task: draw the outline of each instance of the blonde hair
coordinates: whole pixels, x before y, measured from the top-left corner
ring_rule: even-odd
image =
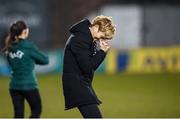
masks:
[[[116,29],[115,30],[115,26],[112,22],[112,21],[111,17],[103,16],[105,15],[101,15],[96,17],[92,20],[92,24],[90,25],[94,26],[98,25],[99,27],[99,31],[104,32],[105,32],[105,39],[112,39],[114,37]]]

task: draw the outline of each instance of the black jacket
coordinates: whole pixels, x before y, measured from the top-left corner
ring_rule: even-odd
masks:
[[[100,104],[101,102],[97,97],[92,87],[92,83],[94,72],[102,62],[107,54],[104,51],[100,50],[96,51],[95,44],[93,43],[93,39],[89,29],[90,24],[89,20],[86,19],[79,22],[72,26],[70,30],[71,34],[71,35],[66,44],[64,54],[64,58],[63,73],[62,77],[63,85],[63,89],[65,100],[65,109],[68,109],[82,105],[91,104]]]

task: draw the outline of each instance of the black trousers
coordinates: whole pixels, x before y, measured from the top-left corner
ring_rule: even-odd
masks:
[[[85,118],[102,118],[102,116],[97,104],[89,104],[91,105],[87,105],[79,106],[78,108],[81,113],[84,119]]]
[[[27,91],[21,90],[14,90],[10,89],[10,92],[11,96],[14,109],[14,118],[23,118],[24,116],[24,105],[25,99],[26,99],[29,105],[31,110],[31,114],[29,118],[39,118],[41,113],[41,110],[42,108],[40,95],[38,89],[28,90]]]

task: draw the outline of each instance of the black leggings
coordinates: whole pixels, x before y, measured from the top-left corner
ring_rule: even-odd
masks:
[[[10,92],[13,104],[14,110],[14,118],[23,118],[24,116],[24,100],[26,99],[29,105],[30,105],[31,113],[30,118],[39,118],[41,113],[42,106],[41,105],[41,100],[40,95],[38,89],[28,90],[27,91],[21,90],[14,90],[10,89]]]
[[[78,108],[84,118],[102,118],[102,116],[97,104],[92,104],[88,105],[84,105],[79,107]]]

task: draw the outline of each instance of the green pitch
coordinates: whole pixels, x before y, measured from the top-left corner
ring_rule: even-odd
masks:
[[[102,111],[104,117],[155,117],[180,117],[180,74],[171,74],[138,75],[134,75],[118,74],[114,75],[96,74],[94,80],[93,84],[97,94],[100,99],[101,99],[103,103],[100,107]],[[43,109],[42,110],[42,117],[60,117],[58,118],[67,117],[81,117],[81,116],[77,109],[73,109],[68,111],[64,111],[64,101],[62,89],[62,83],[60,79],[60,75],[56,74],[49,74],[47,75],[42,75],[38,76],[41,96],[42,98]],[[12,117],[13,113],[13,108],[11,103],[11,99],[9,95],[8,87],[9,83],[8,77],[0,77],[0,117]],[[27,118],[29,114],[29,108],[26,102],[26,109],[25,114]]]

